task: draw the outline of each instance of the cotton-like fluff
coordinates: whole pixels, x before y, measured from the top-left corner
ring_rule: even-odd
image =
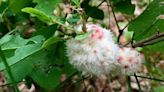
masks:
[[[140,53],[133,48],[128,48],[124,47],[119,49],[119,54],[117,58],[117,62],[115,63],[118,63],[119,66],[117,67],[120,68],[121,73],[127,75],[132,75],[137,72],[141,70],[141,66],[144,60],[144,58],[143,54]]]
[[[91,24],[86,24],[87,32],[92,32],[88,37],[82,40],[77,40],[73,38],[68,40],[66,43],[67,47],[67,55],[71,64],[75,66],[77,69],[81,71],[85,74],[91,74],[96,75],[98,76],[102,74],[106,74],[110,73],[111,69],[112,70],[114,66],[115,68],[114,62],[116,62],[117,52],[118,54],[118,49],[119,49],[117,44],[115,44],[112,37],[112,32],[111,34],[110,30],[105,29],[97,25]],[[80,25],[77,29],[80,33],[82,30],[82,25]]]

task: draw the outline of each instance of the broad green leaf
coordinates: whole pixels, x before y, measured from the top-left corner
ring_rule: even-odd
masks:
[[[15,80],[16,81],[18,82],[23,80],[27,75],[31,73],[33,69],[33,65],[35,62],[39,62],[37,61],[38,59],[39,58],[35,58],[35,55],[31,55],[26,58],[21,60],[15,64],[11,66],[10,67],[11,70]],[[11,81],[8,75],[6,70],[3,72],[5,72],[5,76],[6,76],[8,82],[10,83]]]
[[[27,8],[23,8],[22,11],[30,14],[33,16],[37,17],[37,18],[46,23],[51,23],[52,21],[50,17],[45,13],[37,9],[29,7],[25,7]]]
[[[72,66],[69,65],[71,64],[69,64],[65,54],[65,44],[62,42],[58,42],[60,43],[54,44],[57,46],[51,46],[53,47],[47,50],[47,54],[43,56],[42,54],[45,54],[46,52],[45,51],[39,54],[41,54],[41,59],[38,59],[42,61],[36,65],[34,66],[36,66],[33,70],[33,72],[28,76],[32,76],[31,77],[34,81],[35,82],[42,88],[46,89],[47,90],[53,90],[58,84],[59,86],[61,74],[67,74],[67,76],[68,76],[74,73],[75,70],[74,70]]]
[[[159,16],[162,14],[164,14],[164,10],[163,12],[164,6],[159,4],[164,0],[154,0],[140,16],[133,21],[132,22],[129,26],[128,30],[130,31],[134,31],[134,40],[136,41],[140,41],[153,36],[154,35],[155,35],[161,32],[164,32],[164,21],[163,19],[159,19]],[[162,39],[164,38],[159,38],[160,42],[157,42],[158,40],[153,44],[147,46],[144,48],[147,48],[152,51],[159,51],[163,52],[164,50],[163,48],[164,44],[163,40]],[[159,49],[160,47],[160,51]]]
[[[15,49],[20,48],[18,47],[24,46],[27,42],[27,40],[26,40],[21,37],[19,36],[21,35],[15,35],[17,36],[11,35],[12,36],[7,36],[4,38],[9,37],[11,38],[8,40],[9,41],[3,44],[2,44],[1,48],[2,46],[2,50]],[[3,40],[3,39],[2,38],[2,40]]]
[[[39,51],[40,49],[41,51],[41,45],[43,44],[38,43],[40,44],[31,44],[23,46],[20,48],[16,49],[15,54],[13,57],[7,58],[7,63],[8,61],[9,66],[11,66],[15,64],[24,59],[30,55]],[[1,62],[0,65],[0,70],[4,70],[5,68],[4,64]]]
[[[18,0],[20,1],[16,0],[9,0],[9,6],[14,13],[22,12],[21,11],[21,9],[29,5],[32,1],[33,0]]]
[[[33,0],[33,2],[37,3],[37,4],[35,8],[43,12],[49,16],[52,16],[53,14],[53,10],[55,9],[56,5],[60,3],[62,0]]]
[[[82,40],[88,37],[93,31],[85,33],[84,34],[78,35],[75,37],[75,40]]]
[[[162,0],[154,0],[141,15],[133,21],[132,22],[129,26],[128,30],[130,31],[134,31],[134,40],[138,41],[146,38],[152,36],[150,35],[154,35],[158,30],[159,32],[163,31],[164,27],[163,24],[164,26],[164,21],[162,19],[158,19],[158,16],[164,13],[164,12],[162,12],[164,8],[164,6],[159,4],[161,3],[160,2],[164,1]]]
[[[61,39],[60,37],[51,37],[45,41],[42,46],[44,48],[49,46],[62,40]]]
[[[133,15],[134,13],[135,7],[136,6],[131,4],[131,0],[112,0],[113,2],[114,7],[116,11],[119,11],[123,13]]]

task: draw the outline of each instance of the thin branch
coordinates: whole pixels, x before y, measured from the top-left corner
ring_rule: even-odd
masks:
[[[8,83],[0,85],[0,87],[8,86],[9,85],[13,85],[15,83]],[[17,83],[26,82],[24,81],[20,81],[18,82],[14,82]]]
[[[104,4],[105,0],[103,0],[101,3],[96,6],[97,8],[102,5],[103,2]]]
[[[114,9],[110,0],[106,0],[109,7],[110,5],[112,13],[113,14],[116,25],[119,32],[119,33],[117,40],[118,44],[119,42],[119,40],[122,34],[123,34],[123,30],[121,29],[120,28],[118,24],[118,22],[115,14]]]
[[[119,31],[120,30],[121,30],[118,24],[118,22],[115,14],[114,9],[112,5],[110,0],[106,0],[108,5],[111,7],[112,13],[114,17],[116,24],[116,25]]]
[[[148,79],[157,81],[162,82],[164,82],[164,80],[154,78],[150,77],[143,76],[137,75],[135,76],[138,77]],[[134,76],[134,75],[133,74],[133,76]]]
[[[139,92],[142,92],[140,84],[138,79],[135,73],[134,75],[139,89]]]
[[[153,41],[158,39],[162,37],[164,37],[164,32],[160,32],[162,33],[159,33],[146,39],[140,41],[132,44],[132,47],[142,47],[148,45],[149,45],[149,43],[153,42]]]

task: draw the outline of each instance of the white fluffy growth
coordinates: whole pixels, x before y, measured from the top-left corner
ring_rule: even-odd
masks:
[[[144,60],[144,56],[133,48],[129,48],[123,47],[125,48],[120,48],[119,50],[119,54],[117,58],[117,62],[119,65],[120,70],[121,68],[121,73],[124,74],[129,75],[133,74],[137,72],[141,69],[141,66]]]
[[[87,32],[93,31],[88,37],[82,40],[75,40],[74,38],[70,39],[66,42],[67,48],[67,55],[69,58],[70,63],[76,67],[78,69],[84,73],[86,73],[96,75],[106,74],[110,73],[111,69],[112,70],[114,66],[115,68],[115,63],[116,61],[119,48],[117,44],[115,44],[112,37],[112,32],[111,34],[110,30],[105,29],[97,25],[91,24],[87,24],[86,26],[87,28]],[[79,32],[82,31],[82,25],[80,25],[77,29]]]

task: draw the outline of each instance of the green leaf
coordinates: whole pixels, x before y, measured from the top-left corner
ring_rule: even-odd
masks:
[[[72,16],[71,14],[67,20],[68,23],[71,24],[77,24],[78,21],[80,21],[80,17],[79,14],[72,14]]]
[[[97,19],[102,20],[104,19],[104,12],[97,7],[93,6],[90,6],[89,4],[89,0],[84,0],[81,4],[81,6],[84,10],[85,11],[87,16]]]
[[[162,52],[163,54],[164,52],[164,47],[163,49],[164,45],[164,37],[162,40],[151,45],[145,46],[144,48],[145,50],[149,50],[153,52],[158,51]]]
[[[54,24],[49,26],[45,26],[45,24],[40,22],[40,21],[36,22],[35,23],[35,27],[37,31],[35,32],[34,32],[33,36],[41,35],[45,37],[45,39],[47,39],[53,36],[57,28],[57,24]]]
[[[25,7],[27,8],[23,8],[22,11],[30,14],[33,16],[37,17],[37,18],[46,23],[51,23],[52,21],[50,17],[45,13],[37,9],[29,7]]]
[[[114,7],[116,11],[119,11],[123,13],[133,15],[134,13],[135,7],[136,6],[131,4],[131,0],[112,0],[113,2]]]
[[[56,5],[60,3],[62,0],[33,0],[33,2],[37,3],[36,7],[35,8],[41,11],[50,16],[54,15],[53,14],[53,10],[55,9]]]
[[[35,43],[42,43],[40,42],[44,41],[44,37],[40,35],[27,39],[25,39],[21,37],[19,36],[21,35],[6,35],[1,39],[0,40],[2,42],[0,42],[2,49],[3,50],[16,49],[21,47],[24,46],[30,42]]]
[[[16,0],[9,0],[9,6],[14,13],[22,12],[21,11],[21,9],[29,5],[32,1],[33,0],[18,0],[20,1]]]
[[[84,9],[87,15],[91,17],[96,19],[103,20],[104,18],[104,12],[96,7],[88,7]]]
[[[61,39],[60,37],[51,37],[43,43],[42,47],[44,48],[49,46],[62,40]]]
[[[163,31],[164,27],[163,24],[164,26],[164,21],[161,19],[157,19],[159,18],[157,17],[163,13],[162,11],[164,7],[164,6],[160,5],[160,2],[164,1],[162,0],[154,0],[147,8],[142,14],[133,21],[132,22],[129,26],[128,30],[130,31],[134,31],[134,40],[138,41],[144,39],[153,35],[159,31],[159,32]]]
[[[122,34],[124,34],[126,39],[129,41],[132,39],[134,32],[128,31],[124,31],[124,33]]]
[[[13,38],[14,35],[7,35],[3,36],[0,40],[0,45],[1,45],[9,41]]]
[[[78,7],[80,7],[80,0],[70,0]]]
[[[82,40],[88,37],[93,31],[85,33],[84,34],[78,35],[75,37],[75,40]]]

